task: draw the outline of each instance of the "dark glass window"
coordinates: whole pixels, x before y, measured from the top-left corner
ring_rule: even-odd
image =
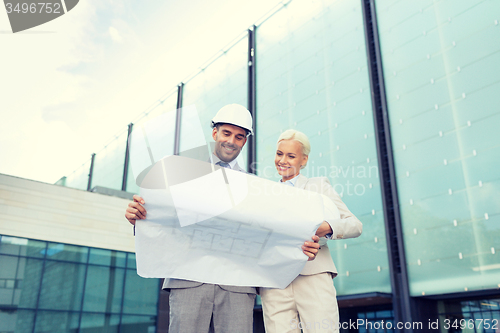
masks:
[[[92,333],[155,332],[158,299],[160,290],[159,279],[145,279],[138,276],[135,269],[135,254],[113,250],[90,248],[81,246],[52,243],[0,235],[0,332],[21,333],[45,332],[50,333]]]
[[[494,299],[459,300],[442,301],[438,302],[439,316],[439,321],[441,328],[441,332],[468,332],[495,333],[500,329],[500,299]]]
[[[34,257],[43,258],[46,246],[46,242],[42,241],[32,240],[21,238],[6,236],[0,236],[0,254],[9,254],[14,255]]]
[[[357,317],[361,321],[359,326],[357,326],[360,333],[385,332],[389,332],[394,330],[386,328],[389,327],[394,328],[394,317],[393,310],[384,310],[382,311],[376,311],[358,312]],[[342,323],[342,317],[341,320]]]
[[[82,316],[80,326],[80,333],[118,333],[119,329],[120,315],[100,314],[92,314],[84,313]]]
[[[33,329],[34,319],[35,312],[26,310],[15,310],[11,311],[0,311],[0,332],[4,332],[27,333],[32,333]]]
[[[97,312],[116,313],[120,313],[122,299],[124,276],[124,269],[112,267],[88,266],[83,311]]]
[[[43,266],[43,260],[28,258],[19,258],[19,263],[17,275],[14,304],[15,304],[22,308],[35,308],[37,299],[39,292]]]
[[[124,299],[123,312],[129,314],[133,314],[156,315],[157,311],[157,306],[159,291],[160,288],[158,279],[145,279],[138,276],[136,270],[127,270],[126,275],[126,281]]]
[[[85,269],[85,265],[53,261],[46,261],[40,297],[39,308],[46,309],[69,310],[77,311],[80,310],[84,285]]]
[[[49,243],[48,248],[46,251],[48,259],[68,261],[83,263],[87,262],[88,248],[79,246],[65,244],[55,243]]]
[[[122,320],[121,333],[154,333],[156,330],[156,317],[150,316],[123,315]]]
[[[93,264],[110,266],[125,267],[126,261],[126,253],[122,252],[102,249],[90,248],[89,263]]]
[[[128,253],[127,260],[127,268],[136,268],[136,257],[135,253]]]
[[[35,333],[73,333],[77,331],[79,324],[79,313],[75,312],[46,311],[38,311],[36,319],[35,329]]]

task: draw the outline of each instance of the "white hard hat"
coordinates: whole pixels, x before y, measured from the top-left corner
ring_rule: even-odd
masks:
[[[219,123],[224,123],[234,125],[242,128],[248,131],[249,134],[253,134],[252,125],[252,117],[250,113],[244,106],[237,104],[230,104],[221,108],[217,113],[212,120],[212,128]]]

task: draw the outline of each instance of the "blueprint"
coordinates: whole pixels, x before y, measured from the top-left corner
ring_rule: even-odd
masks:
[[[323,220],[338,218],[337,208],[329,198],[320,194],[284,185],[241,172],[216,167],[202,182],[197,178],[180,184],[151,189],[141,187],[141,195],[146,203],[147,219],[136,221],[136,253],[138,274],[143,277],[174,278],[210,283],[240,286],[255,286],[284,288],[301,272],[307,260],[301,249],[303,242],[310,239]],[[161,172],[177,165],[191,163],[198,168],[205,163],[207,168],[213,167],[208,163],[177,156],[169,156],[159,161],[157,166],[148,171],[154,174],[155,170],[162,171],[154,176],[159,184],[168,184]]]

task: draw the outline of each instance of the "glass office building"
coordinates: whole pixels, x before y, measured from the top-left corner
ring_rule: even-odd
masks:
[[[240,164],[261,177],[277,180],[273,159],[277,137],[285,129],[294,128],[307,133],[312,145],[308,166],[303,172],[307,177],[327,176],[348,207],[364,224],[363,236],[355,239],[329,242],[329,248],[340,274],[334,280],[339,296],[341,319],[369,319],[373,322],[438,322],[442,330],[451,332],[456,328],[443,326],[446,320],[498,320],[500,316],[500,200],[500,175],[496,167],[500,161],[500,23],[500,2],[495,0],[322,0],[293,0],[253,27],[198,74],[168,92],[133,124],[135,129],[161,113],[174,112],[182,106],[196,105],[207,142],[211,141],[210,120],[220,107],[230,103],[247,105],[255,120],[255,134],[242,151]],[[126,156],[127,128],[83,166],[60,181],[61,185],[83,189],[99,186],[130,192],[137,192]],[[106,311],[86,314],[85,301],[78,308],[63,308],[70,322],[86,323],[88,318],[102,318],[119,327],[131,314],[124,304],[106,318]],[[172,122],[171,153],[180,153],[190,139],[189,121],[179,111],[177,128]],[[100,266],[90,262],[90,250],[84,262],[63,264],[81,267],[83,278],[91,267],[109,276],[112,265]],[[11,255],[7,259],[44,263],[53,259]],[[460,328],[468,332],[494,332],[484,326]],[[116,275],[125,275],[130,267],[115,266]],[[39,304],[24,309],[32,318]],[[364,327],[359,332],[375,332],[376,328]]]
[[[90,333],[111,332],[156,332],[160,279],[142,279],[136,273],[135,254],[118,251],[42,241],[30,239],[0,235],[0,332],[32,333],[37,332],[55,333],[60,332],[86,332]]]

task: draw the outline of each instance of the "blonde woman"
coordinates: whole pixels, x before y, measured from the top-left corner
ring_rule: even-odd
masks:
[[[358,237],[362,231],[362,224],[349,210],[325,177],[308,178],[300,174],[300,170],[306,166],[311,148],[307,136],[299,131],[289,129],[281,134],[277,142],[277,147],[275,159],[275,166],[282,178],[280,181],[287,185],[324,194],[330,198],[336,205],[340,213],[340,218],[332,221],[324,221],[315,234],[320,237],[320,243],[321,247],[314,260],[308,261],[299,276],[284,289],[260,288],[266,333],[301,332],[327,332],[338,332],[339,315],[335,289],[332,279],[336,276],[337,272],[326,243],[326,239],[338,239]]]

